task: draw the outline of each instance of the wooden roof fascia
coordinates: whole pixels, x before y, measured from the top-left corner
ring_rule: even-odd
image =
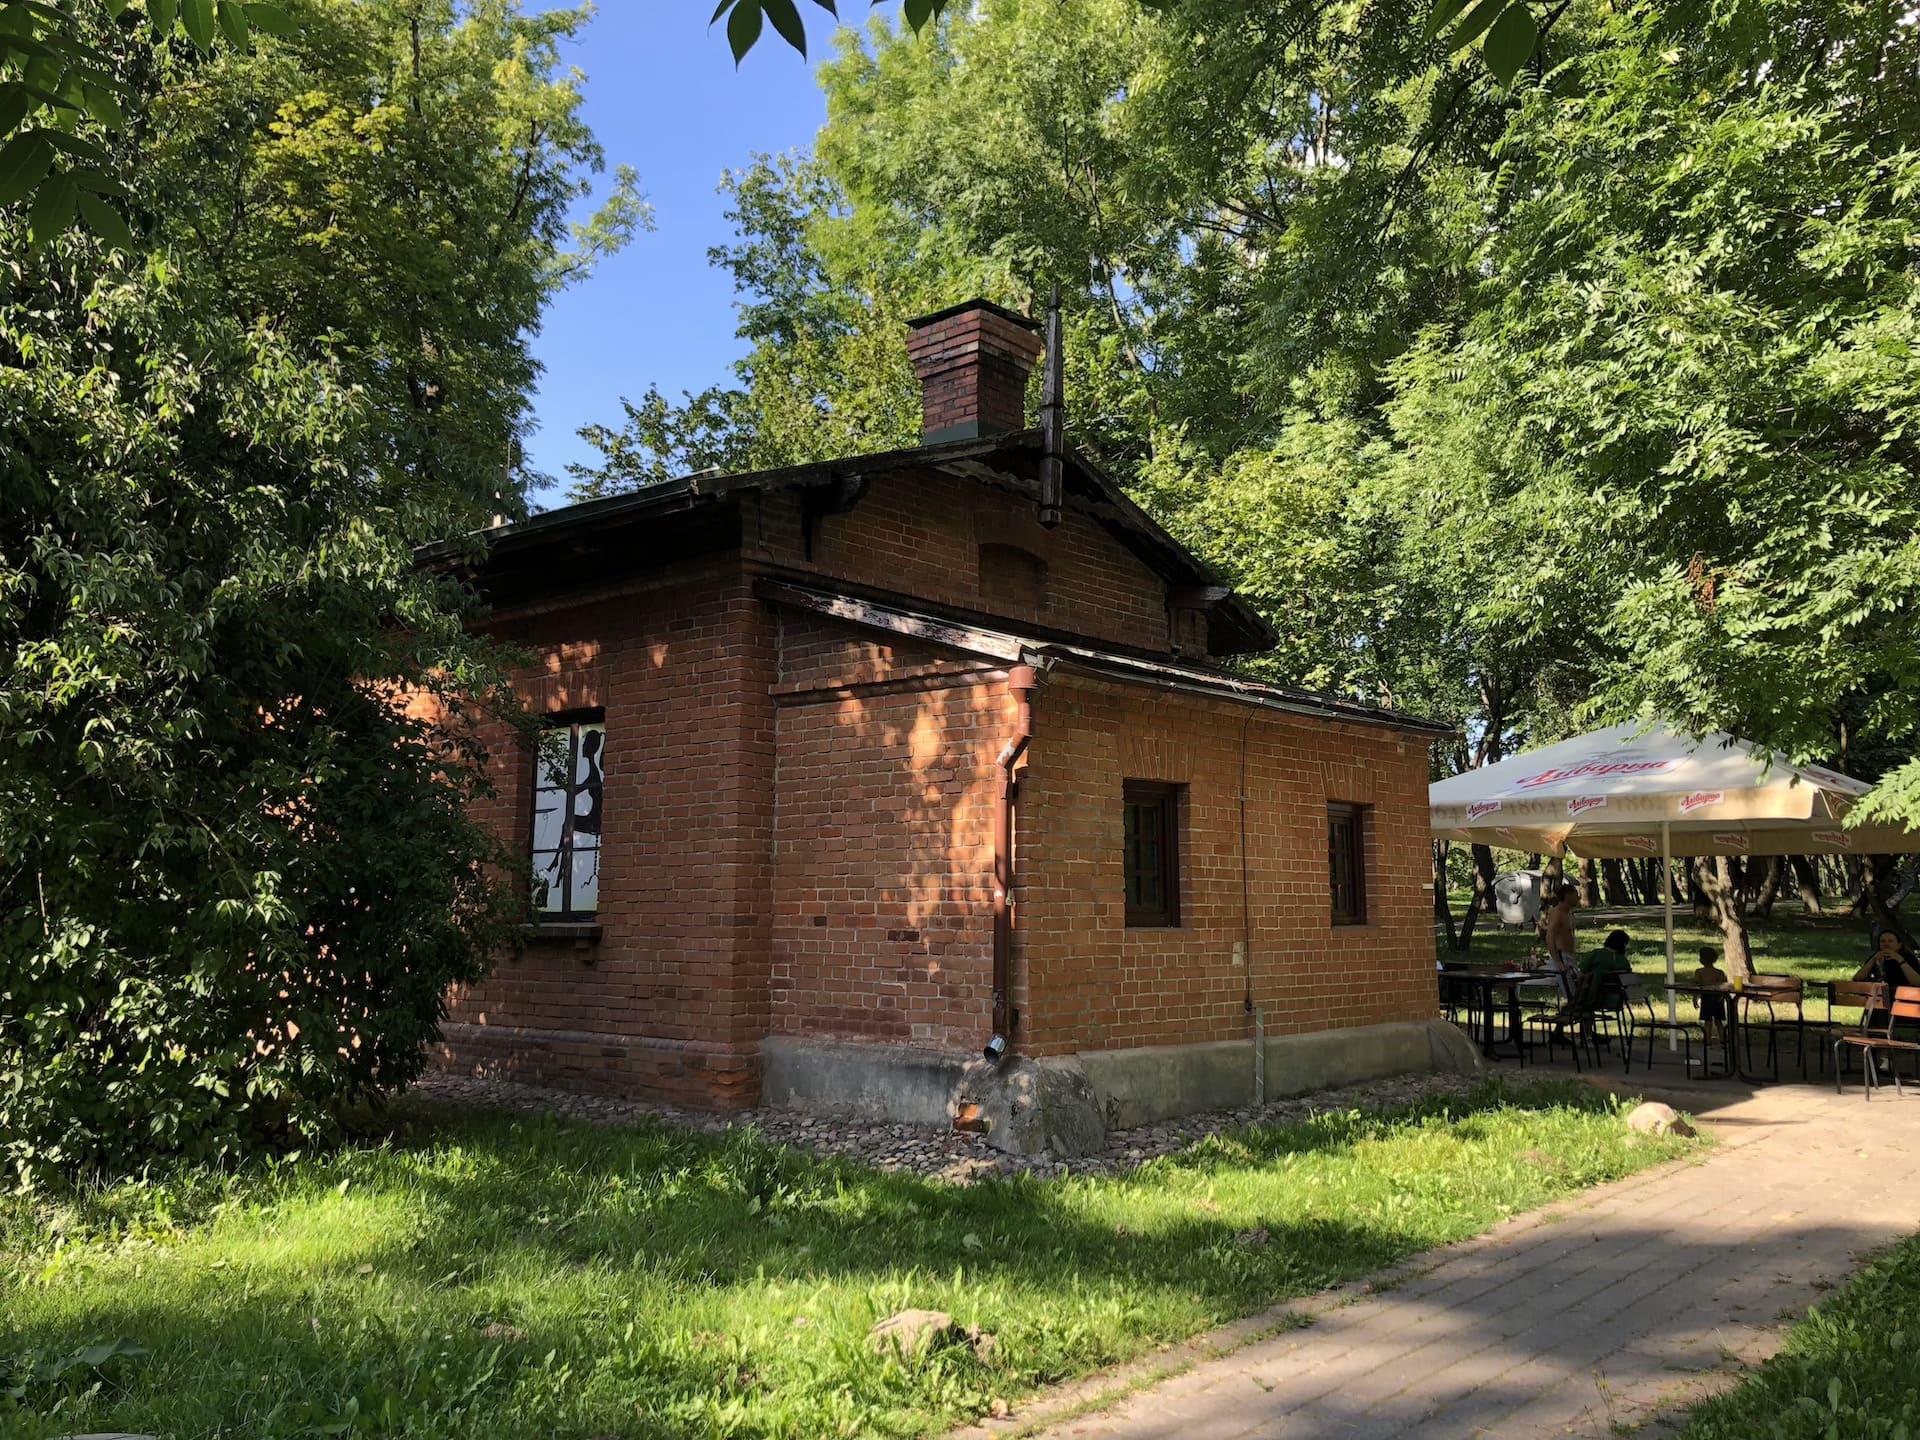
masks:
[[[827,617],[952,648],[1003,663],[1018,663],[1031,644],[1017,636],[974,628],[885,606],[851,595],[812,590],[764,577],[755,582],[755,593],[768,600]]]
[[[1451,726],[1404,713],[1206,670],[1006,632],[964,625],[839,592],[827,592],[764,577],[755,582],[755,593],[767,600],[867,628],[937,644],[1004,663],[1029,663],[1045,670],[1063,666],[1118,683],[1177,690],[1216,700],[1236,701],[1313,717],[1408,731],[1437,738],[1455,733]]]

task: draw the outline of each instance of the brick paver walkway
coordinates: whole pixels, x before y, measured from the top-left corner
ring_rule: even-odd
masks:
[[[1813,1087],[1777,1086],[1756,1091],[1666,1095],[1701,1114],[1720,1142],[1710,1157],[1605,1186],[1415,1262],[1387,1286],[1300,1307],[1312,1323],[1216,1357],[1100,1412],[1064,1421],[1042,1433],[1065,1440],[1236,1440],[1253,1437],[1553,1437],[1619,1435],[1701,1395],[1774,1351],[1788,1322],[1851,1271],[1859,1255],[1920,1228],[1920,1096],[1864,1103],[1855,1089],[1842,1099]]]

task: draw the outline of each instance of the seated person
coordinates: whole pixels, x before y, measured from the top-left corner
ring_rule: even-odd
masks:
[[[1920,987],[1920,967],[1905,947],[1896,931],[1888,927],[1879,932],[1875,951],[1853,977],[1856,982],[1877,982],[1893,987],[1905,986]]]
[[[1698,997],[1704,1035],[1709,1044],[1715,1043],[1722,1035],[1729,1012],[1730,1001],[1728,996],[1708,994]],[[1728,982],[1727,974],[1717,965],[1718,953],[1712,946],[1702,946],[1699,951],[1699,965],[1690,978],[1692,984],[1703,986],[1725,986]]]
[[[1853,977],[1856,982],[1880,983],[1887,987],[1887,1000],[1892,1001],[1894,989],[1904,986],[1920,987],[1920,967],[1902,942],[1899,933],[1890,928],[1884,928],[1878,933],[1876,949]],[[1887,1025],[1888,1011],[1875,1009],[1863,1013],[1862,1022],[1867,1029]],[[1885,1074],[1886,1062],[1882,1059],[1876,1063]]]
[[[1562,1025],[1568,1019],[1589,1020],[1610,988],[1617,986],[1618,977],[1632,972],[1627,956],[1629,937],[1624,930],[1616,929],[1610,932],[1600,948],[1590,951],[1579,960],[1574,1000],[1562,1014]]]

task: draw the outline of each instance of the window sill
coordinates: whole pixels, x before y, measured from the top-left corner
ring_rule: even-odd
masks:
[[[527,923],[521,927],[522,936],[529,943],[589,943],[601,939],[602,927],[598,922],[548,922],[536,921]]]

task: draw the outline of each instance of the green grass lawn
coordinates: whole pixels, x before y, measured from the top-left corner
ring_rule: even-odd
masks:
[[[194,1172],[50,1205],[0,1200],[0,1433],[32,1436],[114,1429],[190,1438],[343,1435],[428,1437],[919,1435],[1027,1392],[1483,1229],[1503,1216],[1682,1152],[1687,1142],[1632,1136],[1607,1098],[1576,1086],[1518,1088],[1493,1080],[1469,1097],[1384,1116],[1349,1113],[1218,1138],[1122,1177],[1000,1181],[967,1188],[879,1173],[776,1148],[751,1135],[705,1136],[657,1128],[613,1130],[495,1115],[416,1112],[384,1141],[238,1175]],[[903,1307],[940,1308],[999,1337],[989,1360],[958,1344],[911,1363],[870,1354],[864,1336],[875,1321]]]
[[[1872,1263],[1793,1328],[1782,1351],[1732,1392],[1696,1407],[1680,1440],[1823,1440],[1827,1438],[1909,1440],[1920,1435],[1920,1369],[1914,1355],[1920,1344],[1920,1240],[1919,1236],[1896,1247]]]

